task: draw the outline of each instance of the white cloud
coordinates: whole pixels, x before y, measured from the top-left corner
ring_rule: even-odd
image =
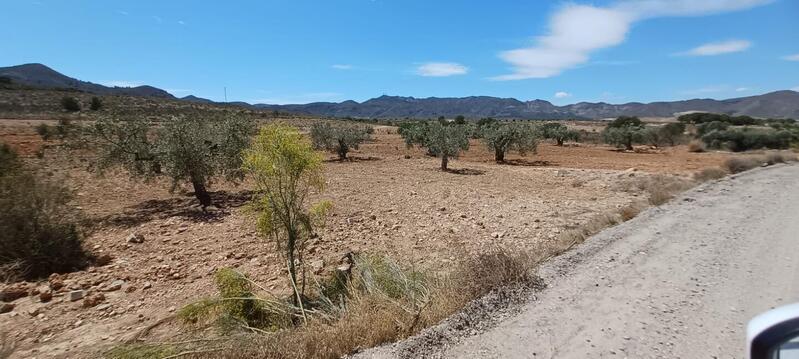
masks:
[[[791,88],[792,92],[793,91],[799,92],[799,86],[798,86]]]
[[[676,55],[693,56],[713,56],[744,51],[751,47],[751,42],[744,40],[731,40],[719,42],[708,43],[678,54]]]
[[[562,91],[561,91],[554,93],[554,97],[560,99],[569,97],[573,96],[570,93]]]
[[[736,92],[745,92],[751,90],[747,87],[740,87],[735,89]]]
[[[549,34],[537,38],[533,46],[501,52],[499,57],[510,64],[513,70],[511,74],[494,77],[493,80],[514,80],[551,77],[590,61],[589,55],[597,50],[618,45],[624,41],[633,23],[650,18],[670,16],[697,16],[745,9],[769,3],[773,0],[623,0],[606,7],[568,4],[564,6],[552,15],[549,21]]]
[[[163,19],[161,17],[157,16],[152,16],[151,18],[157,22],[159,23],[163,23]]]
[[[443,77],[466,74],[468,71],[467,67],[457,63],[446,63],[433,62],[429,63],[426,63],[419,66],[416,71],[417,75],[428,77]]]
[[[353,69],[353,65],[345,64],[335,64],[331,66],[333,69],[340,70],[349,70]]]
[[[186,23],[184,21],[180,20],[176,22],[180,25],[185,25]]]
[[[799,53],[797,54],[789,55],[782,57],[783,60],[790,61],[799,61]]]
[[[186,89],[163,89],[166,91],[174,95],[175,94],[186,94],[192,92],[192,90]]]
[[[136,87],[141,86],[144,84],[142,82],[136,81],[114,80],[110,81],[102,82],[103,85],[111,87]]]
[[[121,10],[117,10],[116,12],[121,15],[125,16],[129,15],[129,12]]]

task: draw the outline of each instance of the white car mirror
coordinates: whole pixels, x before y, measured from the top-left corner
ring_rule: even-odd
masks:
[[[759,315],[751,320],[747,327],[747,354],[749,359],[799,359],[799,303],[777,308]]]

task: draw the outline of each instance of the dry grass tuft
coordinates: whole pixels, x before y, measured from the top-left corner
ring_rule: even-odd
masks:
[[[724,163],[722,167],[731,173],[735,174],[750,170],[754,168],[762,166],[762,164],[766,163],[766,159],[758,157],[734,157],[727,159]]]
[[[698,153],[705,152],[706,148],[703,142],[699,140],[692,140],[688,145],[688,151],[694,153]]]
[[[346,300],[326,310],[318,308],[308,312],[308,323],[268,333],[249,333],[225,336],[208,344],[192,347],[168,348],[173,351],[191,352],[190,358],[339,358],[359,350],[399,340],[415,334],[424,328],[434,325],[465,307],[468,303],[496,289],[514,284],[532,286],[537,284],[537,277],[532,273],[536,263],[526,254],[494,248],[460,263],[447,275],[428,274],[402,268],[382,256],[358,256],[349,281]],[[111,353],[131,353],[130,346],[117,348]],[[163,350],[159,348],[139,346],[145,350]],[[131,358],[136,356],[116,356],[120,358]]]
[[[712,167],[710,168],[706,168],[698,172],[693,175],[694,180],[698,182],[705,182],[713,180],[721,179],[729,174],[729,172],[722,168],[716,167]]]
[[[648,200],[651,205],[660,205],[667,202],[678,194],[695,186],[697,184],[693,181],[682,177],[658,174],[657,175],[637,177],[627,180],[619,182],[617,185],[620,190],[631,192],[645,192],[648,196]]]

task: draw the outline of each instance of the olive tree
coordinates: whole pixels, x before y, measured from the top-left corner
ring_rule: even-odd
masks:
[[[563,146],[565,141],[579,141],[580,135],[579,131],[570,129],[565,125],[560,123],[554,122],[546,123],[541,126],[542,137],[546,139],[551,139],[555,140],[557,146]]]
[[[311,136],[314,148],[338,154],[340,160],[345,160],[350,149],[358,149],[361,143],[370,139],[368,127],[347,125],[338,125],[334,126],[329,123],[317,123],[311,126]]]
[[[156,127],[140,119],[125,121],[114,119],[102,119],[83,131],[81,138],[95,146],[99,151],[96,167],[99,171],[119,164],[134,176],[148,179],[161,176],[171,179],[173,191],[180,183],[188,182],[193,186],[195,196],[204,210],[212,203],[207,188],[217,176],[224,176],[227,180],[234,181],[243,179],[241,152],[249,145],[250,137],[254,130],[254,125],[250,120],[239,117],[211,118],[189,117],[175,117]]]
[[[626,150],[633,150],[633,144],[644,142],[647,138],[647,129],[641,120],[636,117],[621,116],[607,125],[602,134],[604,141],[607,143]]]
[[[434,156],[441,158],[441,164],[440,168],[445,171],[448,170],[449,158],[457,158],[461,151],[469,150],[469,135],[466,127],[462,125],[443,123],[440,121],[431,121],[429,122],[422,122],[403,131],[402,135],[408,146],[417,145],[427,149],[428,153]]]
[[[529,124],[513,123],[496,123],[485,126],[482,130],[482,139],[486,146],[495,153],[495,161],[499,163],[504,162],[506,153],[510,151],[517,151],[522,156],[529,152],[535,153],[538,144],[538,140],[540,136],[536,128]]]
[[[260,233],[273,241],[285,262],[294,296],[294,304],[301,306],[305,283],[305,270],[302,271],[302,284],[298,283],[297,266],[303,264],[303,255],[307,240],[314,234],[314,228],[322,225],[326,213],[331,207],[330,202],[322,202],[310,208],[308,198],[311,191],[321,191],[324,186],[321,157],[315,152],[312,146],[296,129],[281,125],[270,125],[262,128],[250,147],[244,153],[243,167],[252,177],[255,182],[256,194],[253,200],[253,207],[257,213],[257,225]]]

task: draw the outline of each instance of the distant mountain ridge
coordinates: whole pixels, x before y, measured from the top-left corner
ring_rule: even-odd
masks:
[[[360,103],[352,100],[337,103],[329,102],[289,105],[250,104],[242,102],[230,102],[225,104],[252,108],[330,117],[387,118],[432,118],[440,116],[451,117],[463,115],[469,118],[492,117],[510,119],[591,119],[617,117],[623,115],[647,117],[670,117],[683,112],[698,111],[771,118],[799,118],[799,92],[787,90],[760,95],[722,100],[700,99],[666,102],[613,104],[582,102],[561,107],[544,100],[521,101],[513,98],[503,98],[484,96],[474,96],[459,98],[420,98],[383,95]],[[0,76],[9,78],[14,82],[34,87],[65,89],[72,89],[100,95],[122,95],[171,99],[197,103],[213,104],[217,102],[191,95],[179,99],[165,91],[151,86],[125,87],[109,87],[68,77],[42,64],[25,64],[20,66],[0,67]]]
[[[71,89],[101,95],[120,95],[163,98],[174,99],[175,97],[166,91],[150,86],[124,87],[110,87],[80,80],[66,76],[42,64],[35,63],[8,67],[0,67],[0,76],[10,78],[13,82],[33,87],[57,89]]]
[[[429,98],[419,99],[411,97],[383,96],[360,103],[353,101],[345,101],[340,103],[320,102],[301,105],[253,105],[260,108],[322,116],[376,118],[431,118],[441,116],[451,117],[463,115],[469,118],[480,118],[485,117],[531,119],[592,119],[616,117],[624,115],[647,117],[671,117],[678,113],[694,111],[720,113],[770,118],[799,118],[799,92],[785,90],[754,96],[723,100],[701,99],[667,102],[612,104],[583,102],[562,106],[557,106],[545,100],[520,101],[516,99],[481,96],[458,98]]]

